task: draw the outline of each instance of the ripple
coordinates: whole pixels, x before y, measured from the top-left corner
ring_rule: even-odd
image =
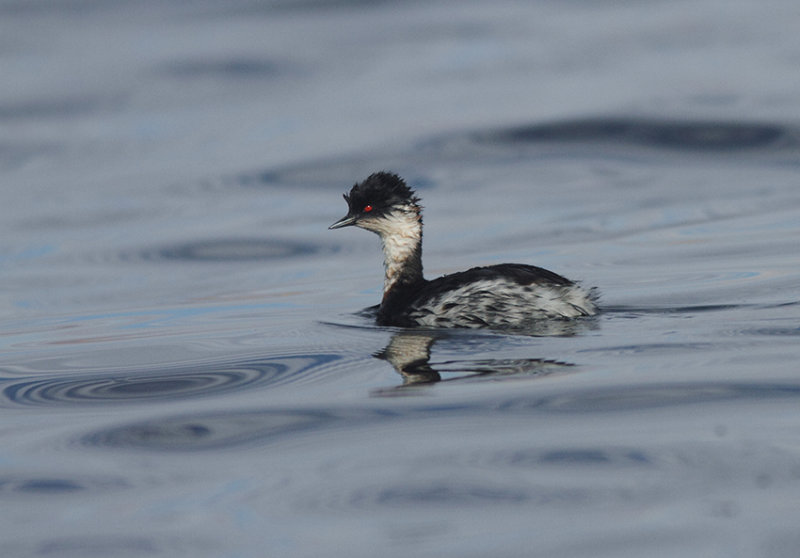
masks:
[[[145,537],[133,537],[102,536],[68,537],[48,539],[41,543],[36,554],[42,556],[57,556],[61,557],[74,556],[88,557],[97,556],[113,556],[118,557],[131,556],[154,555],[158,554],[158,548],[155,542]]]
[[[688,342],[677,342],[675,343],[642,343],[634,345],[624,345],[585,349],[580,350],[581,353],[598,353],[624,355],[637,355],[646,354],[654,356],[659,355],[668,355],[677,353],[686,354],[693,351],[705,352],[716,346],[715,344],[698,342],[694,343]]]
[[[326,412],[277,410],[279,411],[248,411],[173,417],[127,425],[90,434],[81,440],[81,444],[96,447],[130,448],[165,451],[192,451],[211,450],[259,443],[329,425],[335,416]]]
[[[54,496],[81,492],[89,490],[93,491],[118,489],[130,487],[128,482],[121,478],[76,477],[72,478],[37,476],[0,476],[0,496],[17,493],[26,494],[37,494],[47,496]]]
[[[238,79],[254,79],[272,78],[280,75],[285,72],[283,66],[271,60],[257,58],[237,57],[220,59],[190,59],[171,62],[161,67],[159,73],[172,77],[183,79],[194,79],[211,78],[223,80]]]
[[[0,141],[0,167],[11,168],[16,168],[24,164],[29,160],[49,154],[53,154],[62,149],[62,146],[57,143],[53,142],[46,143],[42,142],[28,142],[16,140],[15,142]]]
[[[774,336],[779,337],[795,337],[800,336],[800,327],[764,327],[766,328],[761,328],[749,330],[743,330],[742,333],[752,335]]]
[[[20,381],[6,386],[1,392],[9,402],[20,405],[48,405],[101,404],[161,400],[173,401],[185,398],[216,395],[289,381],[308,371],[339,359],[337,355],[304,355],[291,357],[278,357],[243,363],[230,364],[226,367],[214,367],[139,371],[79,377],[74,376]]]
[[[613,413],[705,403],[716,403],[740,400],[770,400],[780,398],[800,398],[800,386],[789,384],[705,384],[642,386],[631,388],[593,390],[578,394],[515,398],[501,401],[452,404],[415,405],[389,410],[382,408],[312,409],[274,409],[203,413],[157,418],[88,433],[77,442],[82,446],[140,449],[159,451],[203,451],[245,446],[262,446],[286,438],[298,439],[298,434],[314,432],[314,439],[329,438],[338,432],[353,433],[362,428],[383,427],[389,424],[402,424],[409,419],[407,426],[417,432],[420,427],[416,420],[460,421],[465,417],[493,417],[529,415],[544,413]],[[636,450],[600,448],[561,449],[555,450],[538,450],[534,453],[522,452],[502,458],[506,463],[575,464],[594,465],[605,462],[642,465],[651,461],[647,455]]]
[[[261,262],[306,257],[312,255],[337,253],[342,248],[338,245],[290,239],[272,238],[218,238],[193,241],[168,245],[132,249],[110,252],[93,252],[80,256],[80,261],[105,264],[119,262],[129,263],[166,261],[173,262],[224,263],[247,262]]]
[[[768,123],[651,120],[621,117],[574,120],[515,127],[502,130],[475,133],[472,137],[478,144],[513,145],[572,142],[589,143],[624,143],[682,150],[723,151],[754,149],[776,145],[782,140],[795,144],[797,134],[780,125]]]
[[[315,445],[323,439],[328,440],[338,433],[356,432],[366,426],[382,425],[408,415],[403,412],[396,412],[381,408],[348,408],[317,408],[305,409],[289,408],[216,411],[167,416],[134,422],[89,433],[81,437],[77,442],[81,446],[160,451],[192,452],[247,447],[259,447],[288,439],[295,443],[304,435],[308,434]],[[420,416],[428,416],[428,410],[422,412]]]
[[[119,108],[123,101],[119,98],[85,97],[55,97],[49,98],[29,99],[14,103],[0,104],[0,120],[30,120],[79,117],[99,111]]]
[[[511,400],[503,403],[502,408],[507,412],[516,413],[535,408],[560,412],[583,413],[606,412],[620,412],[705,403],[724,402],[739,400],[767,400],[779,398],[800,398],[800,385],[786,384],[734,384],[712,383],[688,383],[616,388],[608,388],[570,395],[562,395],[530,400]]]
[[[508,359],[452,360],[428,364],[424,362],[417,361],[403,368],[394,367],[404,380],[402,384],[386,388],[377,388],[370,391],[370,396],[383,397],[417,395],[425,393],[418,388],[435,384],[468,383],[510,381],[548,377],[555,375],[578,372],[578,368],[574,364],[544,359],[526,358],[524,359]],[[452,377],[442,378],[446,374],[457,374]]]
[[[513,466],[534,466],[549,465],[561,467],[566,466],[588,466],[595,467],[599,465],[616,468],[621,466],[632,465],[639,466],[652,464],[653,460],[642,450],[635,448],[617,448],[591,447],[589,448],[562,448],[547,450],[534,449],[516,451],[506,456],[497,456],[499,462]]]
[[[495,379],[503,377],[512,377],[547,376],[557,373],[571,371],[575,365],[570,363],[547,359],[528,358],[520,359],[497,359],[453,360],[433,364],[441,373],[453,372],[470,374],[453,380],[468,380],[474,378]]]
[[[726,311],[753,308],[761,308],[761,305],[753,304],[708,304],[706,305],[674,306],[675,307],[646,307],[624,306],[606,306],[601,310],[605,314],[626,314],[630,315],[649,314],[691,314]]]
[[[498,506],[503,507],[521,505],[527,506],[552,504],[582,506],[595,500],[607,502],[606,491],[581,487],[508,485],[497,481],[479,481],[451,478],[400,480],[380,485],[351,487],[326,485],[326,489],[299,497],[297,506],[318,512],[322,510],[332,511],[375,510],[383,509],[422,510],[445,508],[449,510],[474,508],[483,510]]]
[[[632,469],[659,467],[664,464],[663,449],[657,449],[634,446],[617,446],[606,444],[595,444],[590,441],[585,445],[572,445],[566,443],[562,446],[538,446],[490,450],[482,449],[473,449],[448,451],[428,457],[423,463],[422,468],[456,470],[466,467],[496,473],[505,469],[532,469],[543,472],[546,468],[564,472],[565,468],[581,469],[590,468],[598,472],[605,471],[622,471]]]
[[[521,149],[525,151],[571,145],[624,146],[628,150],[646,147],[662,150],[710,153],[739,153],[747,151],[776,152],[796,158],[796,151],[800,143],[800,130],[772,122],[759,122],[668,120],[620,116],[526,124],[504,128],[483,130],[425,139],[401,152],[384,152],[325,160],[308,161],[295,165],[239,174],[223,181],[246,187],[295,188],[328,190],[335,189],[344,190],[356,181],[379,169],[389,169],[402,175],[413,188],[424,191],[437,185],[438,181],[431,177],[431,169],[455,165],[474,164],[478,159],[484,164],[495,164],[507,155],[497,151],[508,152],[516,157]]]
[[[432,482],[409,482],[380,487],[375,490],[356,491],[352,496],[352,505],[357,508],[364,508],[363,502],[369,502],[379,506],[398,507],[410,507],[435,505],[465,507],[504,504],[522,504],[532,499],[524,490],[517,487],[504,487],[444,480]]]
[[[348,189],[357,181],[380,169],[389,170],[401,174],[409,185],[416,190],[429,190],[436,184],[422,168],[418,168],[407,161],[414,155],[401,154],[393,156],[375,157],[312,161],[297,165],[265,170],[258,172],[241,174],[231,179],[237,184],[247,187],[296,187],[311,188],[330,191],[332,189],[344,191]]]
[[[144,252],[140,255],[145,259],[158,259],[188,261],[217,262],[246,261],[257,261],[305,256],[325,251],[336,251],[334,247],[282,239],[246,239],[217,239],[193,242],[159,249],[154,252]]]

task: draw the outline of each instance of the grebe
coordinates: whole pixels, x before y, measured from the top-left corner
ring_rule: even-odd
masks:
[[[596,313],[595,292],[584,290],[575,283],[546,269],[522,264],[503,264],[474,268],[429,280],[424,279],[421,259],[422,247],[422,222],[420,200],[398,175],[379,171],[353,186],[349,194],[343,194],[348,206],[348,214],[331,225],[329,229],[355,226],[377,233],[381,239],[384,256],[385,276],[382,299],[377,315],[378,325],[408,327],[491,328],[496,329],[523,328],[544,319],[563,319],[590,316]]]

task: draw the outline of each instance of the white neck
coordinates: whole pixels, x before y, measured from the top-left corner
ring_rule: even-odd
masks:
[[[400,279],[408,276],[410,272],[413,276],[417,275],[422,276],[421,252],[421,226],[417,226],[415,231],[412,227],[403,234],[381,235],[382,246],[384,254],[385,278],[383,291],[385,295],[395,284]]]
[[[383,292],[385,296],[398,282],[414,282],[422,280],[421,246],[422,234],[422,224],[418,205],[409,205],[397,209],[378,218],[364,223],[360,225],[380,235],[384,256],[385,278]]]

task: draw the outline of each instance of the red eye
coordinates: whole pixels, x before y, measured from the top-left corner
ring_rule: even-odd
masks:
[[[365,212],[369,212],[373,210],[373,207],[370,205],[366,205],[363,210]]]

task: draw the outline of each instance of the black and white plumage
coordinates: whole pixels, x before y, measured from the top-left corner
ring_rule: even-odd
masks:
[[[429,280],[424,279],[422,269],[422,222],[420,200],[399,176],[384,171],[371,175],[344,195],[349,210],[346,216],[331,225],[330,229],[355,226],[377,233],[381,239],[384,254],[385,276],[382,300],[377,315],[378,325],[410,327],[493,328],[523,328],[544,319],[565,319],[596,314],[595,295],[562,276],[542,268],[521,264],[502,264],[475,268]]]

